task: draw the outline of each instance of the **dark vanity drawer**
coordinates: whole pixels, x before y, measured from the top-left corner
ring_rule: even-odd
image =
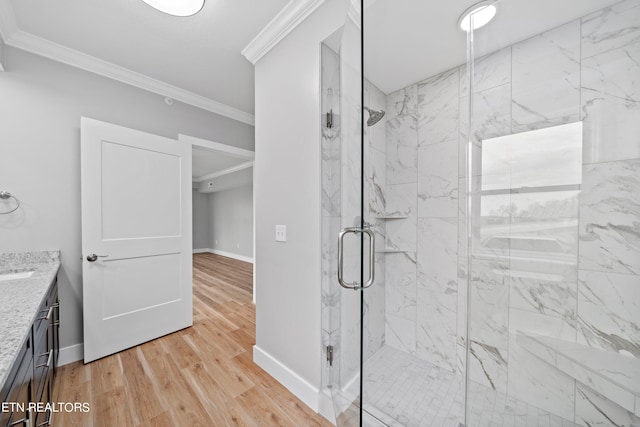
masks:
[[[58,308],[53,304],[57,297],[56,286],[54,285],[51,292],[47,296],[40,309],[38,318],[35,320],[33,328],[33,368],[32,399],[37,402],[42,400],[45,383],[53,375],[54,357],[54,322]]]
[[[28,426],[28,420],[29,414],[28,409],[28,405],[31,399],[31,377],[32,371],[31,342],[31,338],[29,338],[20,353],[16,369],[12,371],[12,376],[13,380],[3,396],[2,402],[8,406],[6,411],[0,412],[0,426],[4,427],[9,426]]]
[[[49,405],[44,412],[33,412],[31,416],[35,417],[35,423],[31,426],[36,427],[50,426],[53,414],[52,411],[52,407]],[[40,402],[51,402],[52,384],[52,377],[50,374],[46,379],[42,392],[42,396]]]
[[[57,360],[59,347],[58,341],[59,315],[57,280],[54,279],[46,293],[31,325],[25,341],[10,369],[1,390],[0,399],[5,405],[0,412],[0,427],[17,426],[33,427],[49,425],[52,414],[44,409],[51,409],[44,404],[50,403],[53,383],[53,377]],[[42,412],[34,408],[44,408]]]
[[[41,401],[44,385],[48,377],[52,375],[53,357],[53,351],[51,333],[51,328],[43,328],[40,332],[38,336],[34,336],[33,376],[33,401]]]

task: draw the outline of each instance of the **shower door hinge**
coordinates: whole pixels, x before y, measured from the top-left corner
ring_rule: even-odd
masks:
[[[333,362],[333,350],[334,352],[333,346],[329,345],[326,348],[326,359],[330,366],[332,366]]]

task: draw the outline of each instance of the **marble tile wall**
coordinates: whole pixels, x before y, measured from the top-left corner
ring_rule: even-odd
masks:
[[[472,123],[468,122],[469,88],[465,64],[387,95],[386,188],[387,209],[408,217],[386,222],[386,245],[405,252],[386,255],[386,344],[451,371],[464,372],[467,296],[466,197],[465,155],[468,129],[474,146],[474,186],[477,190],[482,180],[497,180],[482,175],[482,140],[578,122],[583,124],[582,168],[578,173],[579,193],[567,195],[563,213],[566,223],[562,233],[546,225],[548,212],[537,218],[539,237],[562,240],[565,260],[546,267],[524,262],[508,252],[506,257],[473,257],[470,279],[470,375],[474,381],[583,425],[608,425],[601,420],[610,417],[625,425],[639,420],[592,390],[549,366],[519,346],[515,339],[519,331],[528,331],[640,358],[640,228],[640,26],[640,0],[628,0],[558,27],[477,60],[474,68]],[[506,225],[515,231],[523,221],[517,212],[508,212]],[[506,194],[506,199],[521,210],[532,200]],[[504,176],[509,187],[514,176],[509,168]],[[472,240],[477,243],[482,237],[477,229]],[[520,168],[507,158],[510,168]],[[480,210],[472,212],[478,220]]]
[[[516,338],[523,330],[640,359],[640,139],[640,0],[626,0],[476,60],[471,89],[464,64],[385,96],[368,82],[366,96],[371,107],[386,109],[385,125],[365,129],[367,137],[366,204],[377,235],[376,267],[379,286],[366,297],[367,322],[366,355],[373,355],[383,343],[460,375],[468,368],[473,381],[584,426],[640,425],[640,419],[591,389],[545,363],[518,344]],[[473,145],[472,188],[477,191],[483,182],[500,182],[501,176],[483,176],[482,140],[582,122],[582,154],[577,191],[567,196],[562,215],[567,220],[563,232],[544,226],[552,209],[533,216],[540,226],[538,236],[563,241],[565,261],[557,263],[544,274],[511,254],[497,252],[491,257],[473,255],[469,269],[466,221],[467,203],[466,141]],[[332,190],[331,178],[323,175],[323,230],[333,234],[341,225],[339,209],[345,195]],[[331,138],[323,134],[323,166],[343,174],[332,177],[344,183],[345,152],[331,146]],[[505,226],[515,230],[523,223],[519,213],[532,201],[509,193],[503,197],[515,208],[504,213]],[[328,286],[323,289],[323,310],[338,320],[341,314],[339,292]],[[333,262],[330,241],[326,249],[326,275],[331,276]],[[513,160],[506,156],[505,182],[511,186]],[[328,343],[335,339],[335,332],[330,327],[322,332]],[[482,241],[482,230],[473,229],[472,245]],[[465,367],[465,340],[470,342],[470,365]],[[471,124],[467,113],[472,90],[473,108]],[[481,211],[477,202],[472,213],[477,224]]]

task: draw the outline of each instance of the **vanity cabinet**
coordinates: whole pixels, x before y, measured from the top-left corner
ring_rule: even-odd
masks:
[[[59,350],[58,334],[59,328],[59,305],[57,281],[54,279],[39,308],[34,321],[3,386],[0,397],[2,402],[2,411],[0,411],[0,427],[14,426],[35,427],[47,426],[51,423],[52,411],[52,406],[46,404],[51,403],[53,380],[55,373]]]

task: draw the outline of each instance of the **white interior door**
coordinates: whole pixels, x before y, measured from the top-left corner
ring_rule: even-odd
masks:
[[[191,145],[186,143],[83,117],[81,121],[81,167],[84,330],[84,359],[86,363],[192,325]]]

